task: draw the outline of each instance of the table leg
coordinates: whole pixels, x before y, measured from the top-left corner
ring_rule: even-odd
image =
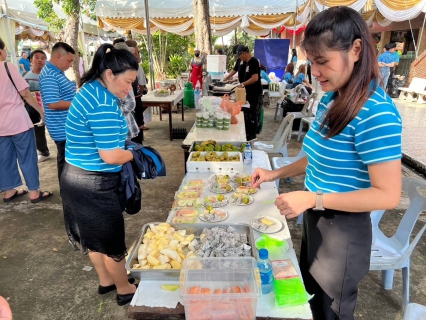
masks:
[[[182,103],[182,121],[184,121],[184,109],[183,100]]]
[[[162,121],[162,109],[161,105],[158,107],[159,111],[160,121]]]
[[[168,107],[169,111],[169,128],[170,136],[170,140],[173,141],[172,124],[172,103],[170,103]]]

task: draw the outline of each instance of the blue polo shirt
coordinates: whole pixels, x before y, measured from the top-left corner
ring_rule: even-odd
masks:
[[[69,110],[66,122],[66,148],[65,153],[66,161],[71,164],[87,171],[104,172],[118,172],[122,170],[122,165],[114,164],[108,164],[100,158],[99,150],[105,150],[124,149],[128,128],[126,120],[118,105],[118,99],[96,80],[89,83],[85,83],[81,89],[76,95]]]
[[[305,75],[303,73],[299,73],[295,78],[294,80],[294,84],[302,84],[305,79]]]
[[[289,72],[286,72],[284,76],[284,80],[288,83],[290,83],[293,79],[294,76]]]
[[[46,105],[59,102],[60,100],[67,101],[72,101],[76,93],[76,85],[74,81],[69,80],[61,70],[49,62],[46,63],[41,72],[39,80],[40,91],[43,103],[45,114],[45,123],[50,135],[55,142],[66,141],[65,126],[68,110],[55,110],[51,109]]]
[[[20,64],[24,65],[24,68],[26,72],[29,72],[31,69],[30,65],[30,61],[29,60],[22,57],[19,61],[19,65]]]
[[[319,104],[315,119],[310,128],[305,138],[303,147],[308,159],[308,164],[306,170],[305,185],[307,189],[314,192],[321,190],[325,193],[346,192],[369,188],[371,184],[370,176],[368,170],[369,165],[401,159],[402,155],[401,142],[402,122],[398,111],[392,100],[381,87],[377,87],[371,96],[366,102],[355,118],[338,134],[328,139],[326,135],[325,127],[320,130],[321,124],[327,112],[332,106],[336,93],[334,92],[325,93]]]
[[[398,52],[396,50],[392,55],[394,59],[394,62],[399,63],[400,59],[400,56]]]

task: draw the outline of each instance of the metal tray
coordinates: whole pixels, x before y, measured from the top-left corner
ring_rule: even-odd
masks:
[[[137,256],[139,245],[142,241],[144,235],[149,227],[149,224],[145,224],[142,228],[141,232],[126,262],[126,268],[134,278],[139,279],[166,280],[164,281],[179,280],[181,270],[177,269],[173,270],[172,269],[166,270],[155,270],[151,269],[147,270],[143,269],[132,269],[131,266],[137,262]],[[252,255],[256,260],[258,257],[252,228],[249,224],[237,223],[206,223],[189,224],[174,224],[170,223],[171,226],[177,230],[186,230],[188,234],[195,234],[197,239],[198,239],[204,228],[223,227],[232,226],[239,234],[247,234],[248,242],[252,249]],[[156,226],[162,222],[151,222]]]

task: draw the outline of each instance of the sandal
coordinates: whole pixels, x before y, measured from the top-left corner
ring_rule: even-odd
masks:
[[[12,196],[7,198],[3,198],[4,203],[5,202],[9,202],[12,201],[12,200],[22,196],[28,194],[28,192],[29,191],[25,190],[19,189],[21,190],[15,190],[15,192]],[[21,191],[23,192],[18,192]]]
[[[39,197],[35,199],[30,199],[31,203],[37,203],[46,199],[52,196],[53,194],[52,192],[46,191],[40,191],[39,189]],[[47,195],[44,194],[47,193]]]

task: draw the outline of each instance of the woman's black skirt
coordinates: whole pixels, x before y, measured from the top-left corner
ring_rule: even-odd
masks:
[[[116,261],[122,260],[126,255],[124,219],[122,213],[122,208],[120,204],[120,198],[119,189],[121,178],[121,173],[105,173],[88,171],[78,168],[67,163],[61,176],[60,184],[66,230],[70,241],[76,250],[78,250],[78,243],[85,254],[89,251],[102,253],[112,258]]]

